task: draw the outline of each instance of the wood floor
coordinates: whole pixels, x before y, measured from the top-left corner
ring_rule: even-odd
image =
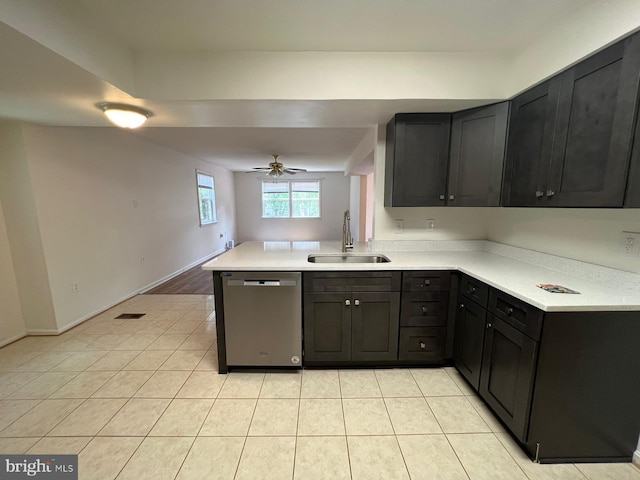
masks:
[[[213,295],[213,276],[211,271],[203,271],[200,266],[196,266],[148,291],[144,293],[149,294],[209,294]]]

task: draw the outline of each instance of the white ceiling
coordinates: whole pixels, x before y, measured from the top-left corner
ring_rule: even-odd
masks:
[[[81,9],[91,21],[100,24],[137,50],[187,51],[191,50],[324,51],[407,52],[412,51],[505,51],[520,49],[543,32],[551,19],[558,19],[585,5],[589,0],[207,0],[65,0],[60,3],[68,9]]]
[[[82,58],[82,41],[92,34],[103,36],[106,45],[120,46],[135,59],[148,52],[165,52],[187,56],[197,52],[261,51],[356,52],[500,52],[510,56],[547,35],[548,31],[590,4],[600,3],[604,0],[206,0],[31,0],[24,2],[0,0],[0,117],[48,125],[104,127],[108,125],[94,106],[102,100],[123,101],[145,106],[156,113],[147,126],[134,134],[172,149],[240,171],[268,163],[270,154],[280,154],[286,166],[319,170],[341,170],[371,126],[386,122],[399,111],[451,111],[488,103],[480,100],[412,99],[272,100],[223,100],[212,98],[184,101],[161,98],[136,98],[107,81],[108,75],[81,66],[92,62],[88,53]],[[78,35],[74,62],[60,54],[61,49],[55,34],[56,25]],[[34,32],[33,27],[48,22],[53,30]],[[115,50],[102,52],[106,59]]]

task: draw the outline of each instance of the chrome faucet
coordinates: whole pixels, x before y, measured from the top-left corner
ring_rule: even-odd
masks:
[[[353,249],[353,240],[351,235],[350,226],[350,212],[351,211],[347,210],[344,212],[343,225],[342,248],[342,252],[346,252],[348,248],[349,249]]]

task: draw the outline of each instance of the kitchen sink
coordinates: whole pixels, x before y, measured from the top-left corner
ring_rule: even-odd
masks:
[[[383,255],[359,254],[313,254],[308,256],[308,262],[313,263],[385,263],[390,262],[389,258]]]

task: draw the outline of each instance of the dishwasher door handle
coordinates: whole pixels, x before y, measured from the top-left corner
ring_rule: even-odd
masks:
[[[259,287],[273,287],[292,286],[296,286],[297,284],[295,279],[290,280],[288,279],[263,279],[265,280],[256,279],[246,280],[242,279],[238,280],[234,280],[230,279],[225,283],[229,286]]]

